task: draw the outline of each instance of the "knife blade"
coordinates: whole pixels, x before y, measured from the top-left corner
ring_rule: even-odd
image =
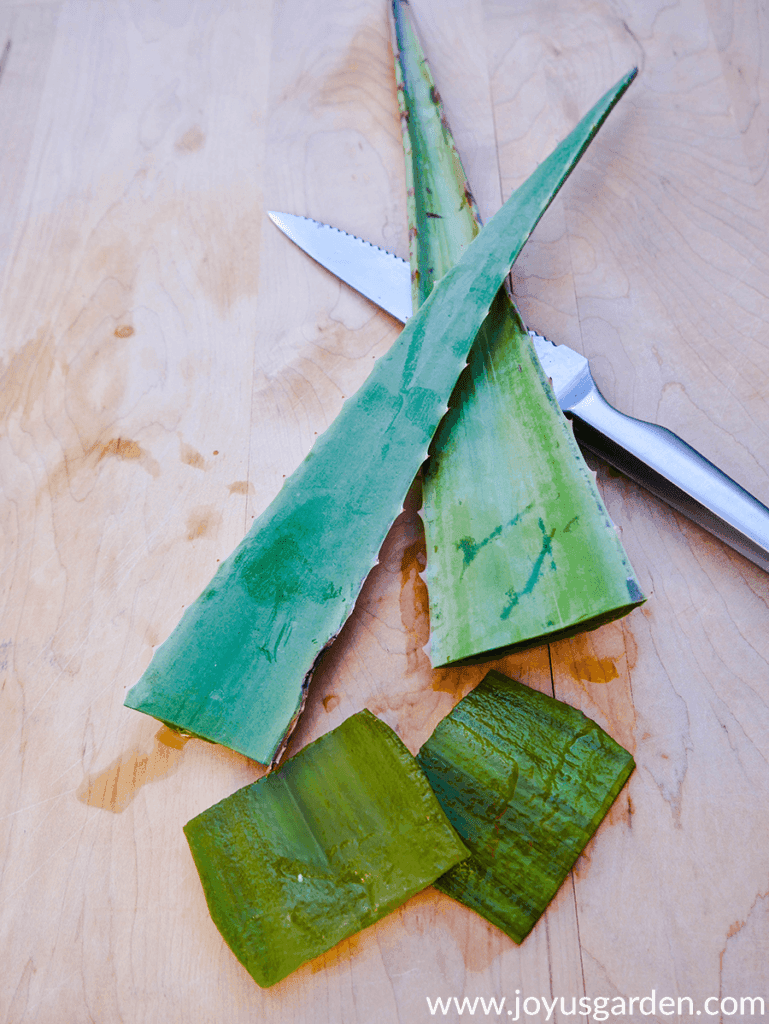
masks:
[[[581,446],[597,454],[614,467],[769,573],[769,509],[691,446],[667,428],[628,416],[607,402],[594,381],[587,359],[566,345],[558,345],[529,330],[544,372],[549,379],[562,411],[573,423],[575,436]],[[412,314],[410,267],[408,262],[356,236],[305,217],[268,210],[268,216],[279,229],[314,260],[397,319],[404,323]]]

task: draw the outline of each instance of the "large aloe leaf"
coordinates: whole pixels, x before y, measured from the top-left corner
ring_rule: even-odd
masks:
[[[350,399],[231,556],[220,567],[209,586],[187,610],[169,639],[159,648],[141,680],[127,693],[126,704],[187,732],[223,744],[266,764],[277,756],[302,706],[305,690],[318,657],[344,623],[423,459],[467,358],[468,351],[509,268],[545,210],[632,78],[630,73],[612,88],[508,201],[416,312],[388,353],[376,363],[367,381]]]
[[[491,671],[477,688],[451,711],[416,756],[448,817],[472,854],[436,881],[436,887],[482,915],[520,944],[532,929],[605,816],[635,766],[632,756],[580,711]]]
[[[627,613],[644,599],[641,590],[584,459],[545,379],[530,338],[510,297],[501,289],[479,333],[450,403],[450,412],[439,427],[424,474],[423,499],[431,625],[430,654],[434,665],[489,658],[595,627]],[[393,0],[395,59],[407,173],[414,308],[428,296],[435,282],[450,269],[479,230],[480,222],[443,109],[405,0]]]
[[[238,959],[261,986],[269,986],[348,936],[377,921],[468,855],[412,755],[387,725],[365,710],[308,746],[273,773],[231,795],[189,822],[184,829],[201,879],[212,918]]]

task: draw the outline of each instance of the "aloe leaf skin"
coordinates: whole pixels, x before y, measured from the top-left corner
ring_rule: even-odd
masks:
[[[436,281],[454,265],[481,228],[481,220],[430,70],[417,35],[407,0],[392,0],[393,52],[405,158],[413,307],[417,309],[430,293]]]
[[[430,597],[432,662],[436,666],[486,660],[589,630],[627,614],[646,599],[569,425],[559,408],[526,332],[519,324],[506,294],[501,290],[477,338],[448,413],[437,432],[423,478],[423,509],[428,557],[425,579]]]
[[[213,921],[241,963],[261,987],[270,987],[306,962],[389,913],[469,854],[451,827],[415,759],[391,729],[366,710],[309,745],[275,771],[203,812],[184,827]]]
[[[159,648],[141,679],[128,693],[125,704],[190,734],[220,743],[265,764],[275,761],[298,715],[316,660],[344,624],[423,460],[468,356],[469,348],[501,284],[526,240],[606,117],[635,76],[633,71],[612,88],[506,203],[434,289],[356,394],[351,397],[235,551],[224,561],[208,587],[186,611],[171,636]]]
[[[424,577],[428,587],[431,626],[430,655],[434,667],[485,660],[589,630],[628,613],[645,600],[639,584],[579,448],[543,374],[529,335],[510,297],[501,290],[474,342],[469,361],[450,400],[450,411],[437,430],[423,474],[423,515],[428,561]],[[407,175],[410,249],[414,308],[430,293],[435,281],[448,271],[480,229],[480,220],[406,0],[393,0],[394,49]]]
[[[612,805],[633,770],[633,757],[580,711],[492,671],[477,688],[454,708],[416,755],[448,818],[472,854],[435,882],[437,888],[474,910],[520,944],[532,929]]]

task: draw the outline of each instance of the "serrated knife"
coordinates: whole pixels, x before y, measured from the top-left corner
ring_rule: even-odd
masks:
[[[557,345],[530,331],[536,352],[563,412],[572,420],[578,442],[769,573],[769,509],[669,429],[628,416],[615,409],[602,396],[592,376],[587,359],[566,345]],[[412,315],[410,263],[360,238],[305,217],[268,210],[269,217],[297,246],[328,270],[403,323]]]

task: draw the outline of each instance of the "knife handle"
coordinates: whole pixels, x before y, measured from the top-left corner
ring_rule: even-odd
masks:
[[[590,385],[566,412],[573,420],[575,437],[580,444],[601,456],[610,464],[755,563],[769,572],[769,509],[674,433],[664,427],[633,418],[618,411],[604,399],[591,377]]]

